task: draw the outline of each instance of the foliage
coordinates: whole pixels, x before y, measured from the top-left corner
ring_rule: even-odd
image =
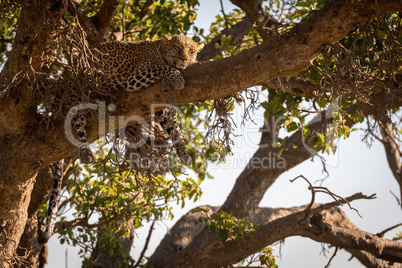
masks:
[[[398,240],[402,240],[402,232],[400,231],[399,230],[396,234],[396,235],[397,236],[392,239],[396,241]]]
[[[233,240],[238,244],[240,244],[247,238],[251,239],[251,241],[255,241],[255,236],[256,232],[255,228],[259,225],[254,224],[247,220],[243,219],[239,219],[229,214],[224,211],[220,211],[216,213],[208,214],[209,209],[199,208],[193,210],[191,213],[204,212],[206,216],[199,216],[199,222],[206,223],[205,230],[210,233],[214,231],[219,241],[223,243],[229,240]]]
[[[109,162],[104,161],[106,150],[105,148],[98,153],[98,162],[92,165],[77,165],[73,167],[74,172],[67,181],[68,199],[69,207],[73,210],[72,217],[81,221],[77,226],[59,230],[61,244],[65,242],[74,246],[78,245],[81,247],[80,254],[88,259],[88,253],[92,252],[95,246],[94,241],[100,243],[120,243],[120,237],[127,233],[131,221],[135,229],[140,228],[145,221],[158,221],[168,218],[173,219],[169,203],[173,201],[184,206],[187,199],[196,201],[202,193],[196,182],[190,178],[183,180],[165,178],[161,176],[150,178],[137,176],[130,171],[119,172],[118,166],[114,166]],[[111,155],[111,159],[115,159],[115,155]],[[113,236],[104,234],[114,234]]]
[[[11,1],[8,5],[2,1],[0,4],[0,15],[1,13],[0,20],[0,66],[2,66],[7,59],[16,30],[17,21],[18,15],[20,8],[18,4]]]
[[[273,251],[271,247],[266,247],[260,251],[259,260],[261,265],[264,266],[271,268],[278,268],[278,265],[275,264],[275,258],[272,256],[273,252]]]

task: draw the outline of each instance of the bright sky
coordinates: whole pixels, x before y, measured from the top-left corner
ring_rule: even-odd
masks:
[[[363,230],[376,233],[402,221],[401,211],[394,197],[390,194],[390,190],[399,195],[399,188],[388,167],[383,147],[379,142],[375,142],[370,150],[361,140],[362,136],[361,130],[352,133],[350,139],[339,141],[337,153],[333,156],[327,157],[327,166],[330,176],[324,181],[323,186],[327,187],[333,192],[345,198],[359,191],[368,195],[376,193],[377,199],[351,202],[353,206],[358,209],[363,218],[361,218],[346,206],[342,207],[353,223]],[[258,131],[263,121],[263,110],[259,109],[253,116],[253,120],[259,125],[251,124],[241,127],[241,110],[237,109],[233,115],[238,127],[237,134],[243,134],[235,139],[234,155],[228,159],[228,163],[209,170],[216,179],[204,181],[201,186],[204,193],[201,199],[197,203],[187,202],[184,210],[179,207],[174,208],[175,219],[156,226],[146,255],[150,256],[168,230],[178,219],[192,208],[206,204],[216,206],[222,205],[232,188],[237,177],[243,169],[245,164],[255,151],[262,134]],[[274,207],[288,207],[304,205],[310,202],[311,196],[304,181],[300,180],[290,184],[290,179],[302,174],[312,182],[325,177],[319,159],[314,162],[308,161],[284,173],[267,192],[259,206]],[[280,250],[280,245],[274,246],[274,255],[282,255],[276,259],[279,268],[290,267],[325,267],[334,250],[332,247],[326,257],[321,253],[321,244],[304,238],[295,237],[286,239]],[[65,255],[67,249],[68,257],[68,267],[81,267],[81,261],[78,257],[78,248],[74,248],[60,245],[55,234],[49,243],[49,256],[47,268],[58,268],[65,264]],[[207,29],[220,9],[220,2],[211,0],[201,0],[196,26]],[[350,254],[340,249],[330,267],[338,267],[349,268],[364,267],[356,260],[348,261]],[[141,251],[149,229],[149,224],[142,229],[138,231],[135,240],[135,247],[131,252],[137,257]],[[229,13],[233,7],[228,0],[224,0],[225,13]],[[316,202],[325,202],[332,201],[325,195],[318,195]],[[387,239],[395,236],[396,230],[387,234]],[[356,128],[364,128],[363,124]]]

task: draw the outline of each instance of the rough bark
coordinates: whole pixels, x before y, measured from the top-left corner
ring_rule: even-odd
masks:
[[[73,1],[74,0],[69,0],[68,9],[73,16],[77,16],[83,28],[87,35],[87,39],[90,46],[103,42],[105,42],[108,40],[109,26],[111,20],[117,9],[120,0],[104,0],[100,10],[95,16],[91,17],[87,17],[84,12],[80,9],[79,4]]]
[[[45,168],[38,172],[31,196],[31,199],[28,210],[28,218],[26,223],[24,232],[21,238],[16,254],[26,259],[23,263],[14,265],[14,267],[39,267],[41,262],[46,262],[47,258],[44,257],[43,251],[44,251],[43,247],[47,247],[47,243],[43,244],[39,242],[41,233],[43,232],[42,227],[43,220],[46,215],[38,215],[38,210],[41,205],[47,202],[53,182],[54,169],[52,163],[49,167]],[[71,163],[71,159],[64,162],[64,171],[63,176],[65,176]]]
[[[376,120],[378,123],[382,138],[382,142],[384,147],[388,163],[394,177],[398,183],[400,188],[400,196],[402,199],[402,172],[401,153],[400,148],[396,139],[395,138],[394,132],[391,120],[387,114],[386,111],[382,111],[381,115],[375,116]]]
[[[305,206],[286,209],[282,208],[257,208],[250,220],[261,225],[257,229],[258,237],[256,242],[248,241],[239,246],[231,240],[224,243],[219,242],[214,234],[202,233],[204,225],[197,221],[198,217],[203,216],[202,212],[193,213],[189,212],[174,225],[155,252],[157,257],[151,257],[150,263],[156,267],[220,267],[233,264],[266,246],[290,236],[301,236],[310,238],[316,241],[333,244],[349,251],[364,264],[369,266],[381,265],[381,267],[401,267],[398,263],[394,265],[375,257],[383,257],[390,252],[397,260],[401,261],[401,244],[397,242],[380,238],[360,230],[350,222],[345,213],[336,207],[320,212],[311,218],[311,225],[307,226],[300,223],[305,218]],[[220,207],[210,207],[210,213],[218,211]],[[366,251],[356,249],[357,244]],[[187,245],[191,246],[191,250],[184,250]],[[378,248],[384,246],[382,250]]]
[[[27,90],[26,83],[22,82],[17,89],[8,94],[9,98],[1,99],[0,108],[0,146],[1,150],[0,159],[0,193],[2,197],[0,201],[0,219],[2,227],[0,231],[0,258],[6,268],[14,259],[14,253],[17,248],[27,220],[29,202],[40,160],[31,158],[32,152],[35,148],[31,146],[30,142],[35,120],[36,109],[30,105],[29,98],[30,94]],[[44,1],[31,1],[23,6],[18,23],[18,27],[10,56],[4,67],[0,76],[1,84],[6,85],[12,82],[14,76],[25,70],[31,70],[42,71],[46,55],[51,52],[47,46],[49,41],[52,30],[49,25],[42,20],[38,20],[38,16],[43,19],[51,16],[55,20],[60,19],[66,11],[66,3],[62,1],[55,1],[49,4],[49,10],[46,10]],[[45,48],[37,51],[37,47]],[[18,98],[9,99],[18,95]]]

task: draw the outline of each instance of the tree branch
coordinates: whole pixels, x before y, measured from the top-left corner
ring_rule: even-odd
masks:
[[[301,224],[306,206],[286,209],[258,208],[250,221],[261,225],[257,228],[257,241],[253,242],[247,240],[240,247],[233,241],[219,242],[214,233],[206,235],[203,231],[203,225],[199,223],[196,224],[196,220],[200,215],[189,213],[179,220],[163,240],[171,240],[170,246],[161,243],[149,261],[156,267],[179,267],[189,265],[200,267],[215,267],[233,264],[266,246],[291,236],[301,236],[310,238],[316,241],[330,244],[342,248],[351,248],[356,257],[361,261],[373,264],[384,263],[376,258],[398,261],[402,259],[401,243],[383,238],[361,231],[349,221],[345,213],[336,207],[320,212],[310,218],[310,227]],[[177,245],[183,246],[186,241],[187,245],[190,239],[190,247],[184,248],[177,247]],[[211,211],[217,211],[219,207],[212,207]],[[364,250],[371,253],[365,253],[359,250]],[[326,203],[320,206],[327,206]]]
[[[87,39],[90,46],[103,42],[107,41],[109,30],[109,26],[110,22],[114,15],[121,0],[104,0],[100,10],[95,16],[91,17],[87,17],[84,12],[80,8],[78,3],[72,0],[68,0],[68,9],[70,13],[78,18],[81,25],[85,31],[87,35]]]
[[[264,41],[266,41],[271,37],[265,26],[268,25],[278,24],[279,23],[275,20],[270,18],[269,17],[264,11],[262,7],[262,2],[264,1],[258,0],[250,0],[246,1],[238,0],[231,0],[232,3],[242,9],[246,14],[249,19],[254,22],[258,26],[257,30],[261,36]]]
[[[269,88],[270,88],[289,93],[296,96],[305,97],[311,97],[316,95],[323,90],[320,85],[316,85],[307,80],[309,79],[292,77],[288,79],[284,77],[274,79],[260,84]]]
[[[202,51],[197,55],[197,61],[205,61],[211,59],[215,56],[219,54],[220,50],[215,44],[221,45],[221,39],[223,35],[232,37],[230,41],[229,45],[235,45],[239,44],[244,36],[252,29],[253,25],[251,21],[247,18],[245,18],[236,24],[229,28],[224,29],[221,34],[212,39],[208,44],[206,44]]]
[[[382,143],[384,147],[389,166],[393,174],[399,185],[400,189],[400,195],[402,198],[402,167],[400,150],[399,146],[396,141],[394,136],[392,123],[386,112],[383,112],[379,115],[374,117],[377,122],[381,132],[382,138]]]
[[[94,21],[96,21],[103,30],[107,36],[107,34],[109,29],[111,19],[112,19],[115,13],[120,2],[120,0],[104,0],[100,10],[94,17]]]
[[[215,99],[230,96],[248,87],[256,85],[275,78],[303,70],[310,64],[310,60],[320,54],[321,47],[328,43],[334,43],[359,25],[368,23],[371,18],[384,12],[399,7],[396,2],[383,0],[380,4],[372,5],[370,1],[351,2],[342,0],[329,1],[326,6],[298,25],[289,33],[273,38],[257,47],[246,50],[234,56],[217,61],[197,63],[182,71],[186,82],[186,87],[181,91],[169,92],[161,81],[142,91],[134,92],[119,91],[115,93],[115,102],[116,108],[114,112],[105,112],[106,119],[110,116],[126,117],[135,115],[142,116],[148,113],[153,103],[169,103],[174,104]],[[42,159],[44,163],[51,162],[70,153],[75,149],[60,132],[63,128],[63,123],[61,122],[50,129],[40,126],[36,132],[37,137],[49,136],[58,137],[57,139],[48,138],[46,146],[54,146],[55,150],[51,153],[43,155],[34,155],[38,159]],[[108,122],[102,122],[96,117],[89,117],[90,125],[88,132],[90,141],[96,140],[99,136],[99,129],[106,129],[113,131],[109,126]],[[116,129],[124,127],[116,125]],[[44,145],[34,144],[40,147]],[[58,131],[61,135],[54,133]]]

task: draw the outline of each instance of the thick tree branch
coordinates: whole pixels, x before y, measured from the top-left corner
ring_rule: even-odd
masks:
[[[215,234],[206,235],[202,226],[196,219],[201,216],[200,212],[194,214],[190,212],[177,222],[165,237],[164,241],[170,240],[170,246],[161,243],[150,260],[155,267],[162,267],[171,265],[167,267],[215,267],[233,264],[266,246],[290,236],[300,236],[307,237],[319,242],[328,243],[348,250],[352,248],[355,255],[363,264],[368,262],[372,265],[384,262],[372,256],[400,261],[402,257],[401,248],[401,243],[377,237],[372,234],[361,231],[349,221],[345,213],[336,207],[317,213],[310,220],[310,227],[300,224],[303,220],[305,206],[285,209],[258,208],[252,218],[252,222],[261,224],[257,231],[257,242],[246,241],[240,247],[233,241],[221,243],[217,240]],[[213,207],[210,211],[217,211],[219,207]],[[193,241],[188,248],[182,247]],[[371,254],[359,251],[363,249]],[[193,255],[189,252],[199,252]]]
[[[232,37],[230,41],[229,45],[235,45],[239,44],[244,36],[252,29],[253,25],[251,21],[247,17],[242,20],[231,27],[223,30],[220,35],[217,36],[209,42],[197,56],[197,61],[205,61],[211,59],[215,56],[219,54],[220,50],[216,46],[216,44],[221,45],[221,39],[223,35]]]
[[[320,85],[316,85],[307,80],[309,79],[292,77],[288,79],[282,77],[277,79],[271,80],[260,84],[263,86],[292,94],[293,95],[303,97],[311,97],[317,95],[322,90]]]
[[[382,137],[382,141],[385,151],[389,166],[393,174],[399,185],[400,189],[401,198],[402,196],[402,167],[400,149],[398,144],[395,138],[392,123],[386,112],[383,112],[379,115],[374,117],[378,123],[381,133]]]
[[[120,0],[104,0],[100,10],[94,17],[94,21],[96,21],[106,34],[108,33],[110,22],[114,15],[120,2]]]
[[[110,22],[114,15],[121,0],[104,0],[100,10],[95,16],[91,17],[87,17],[84,12],[80,8],[78,3],[72,0],[68,0],[68,10],[73,16],[77,16],[81,25],[85,31],[89,45],[94,45],[105,41],[106,43],[109,31],[109,26]]]
[[[258,26],[257,30],[261,36],[264,41],[266,41],[271,37],[265,26],[271,26],[274,24],[278,24],[277,20],[271,19],[270,19],[268,15],[263,11],[262,5],[263,1],[261,0],[249,0],[245,1],[241,0],[231,0],[232,3],[242,9],[246,14],[248,18],[252,21]]]
[[[344,249],[349,252],[365,266],[368,268],[401,268],[402,264],[398,263],[394,263],[380,259],[377,258],[371,254],[365,251],[349,248],[348,249]]]

